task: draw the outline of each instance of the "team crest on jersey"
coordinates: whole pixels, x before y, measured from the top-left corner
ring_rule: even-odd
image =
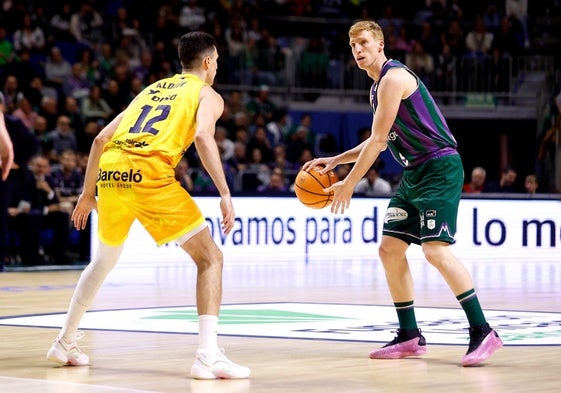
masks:
[[[431,219],[426,221],[427,225],[427,228],[431,230],[435,229],[436,225],[436,221],[433,219]]]

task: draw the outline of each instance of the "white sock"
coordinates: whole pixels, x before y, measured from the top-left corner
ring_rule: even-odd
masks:
[[[216,351],[218,347],[217,340],[217,334],[218,316],[214,315],[199,315],[198,319],[199,327],[199,336],[198,334],[199,342],[199,350],[206,352]]]
[[[63,338],[67,343],[73,343],[76,339],[76,333],[80,322],[87,309],[90,307],[99,289],[102,285],[106,277],[115,265],[121,253],[123,246],[109,246],[99,242],[97,252],[95,256],[91,262],[82,273],[75,289],[67,314],[66,318],[59,336]]]
[[[60,337],[63,338],[66,343],[70,344],[76,341],[76,335],[81,317],[84,315],[88,307],[88,306],[81,304],[73,297],[69,307],[66,320],[62,327],[60,334]]]

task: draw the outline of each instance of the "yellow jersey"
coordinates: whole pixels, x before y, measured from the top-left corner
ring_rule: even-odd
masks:
[[[196,76],[191,74],[177,74],[156,82],[146,87],[128,107],[112,139],[104,146],[104,151],[116,149],[132,154],[143,156],[156,156],[174,168],[193,141],[196,123],[196,115],[199,103],[200,90],[206,83]]]
[[[98,234],[101,241],[109,245],[119,245],[125,241],[133,221],[137,218],[159,245],[199,231],[206,227],[205,220],[194,200],[175,178],[174,169],[194,139],[200,91],[206,83],[193,74],[177,74],[156,82],[144,89],[128,107],[111,140],[105,144],[100,160],[97,182],[98,200]]]

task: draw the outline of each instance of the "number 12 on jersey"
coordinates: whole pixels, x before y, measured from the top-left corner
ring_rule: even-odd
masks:
[[[141,109],[141,113],[133,126],[129,129],[129,133],[137,133],[146,132],[155,135],[160,131],[153,126],[158,122],[165,120],[169,115],[171,109],[171,105],[159,105],[155,107],[151,105],[144,105]]]

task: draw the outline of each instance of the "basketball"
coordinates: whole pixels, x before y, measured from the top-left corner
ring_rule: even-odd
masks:
[[[332,204],[334,192],[326,193],[322,190],[339,181],[336,175],[332,170],[322,175],[319,168],[315,168],[308,171],[300,170],[296,176],[294,190],[299,201],[308,207],[316,209],[322,209]]]

